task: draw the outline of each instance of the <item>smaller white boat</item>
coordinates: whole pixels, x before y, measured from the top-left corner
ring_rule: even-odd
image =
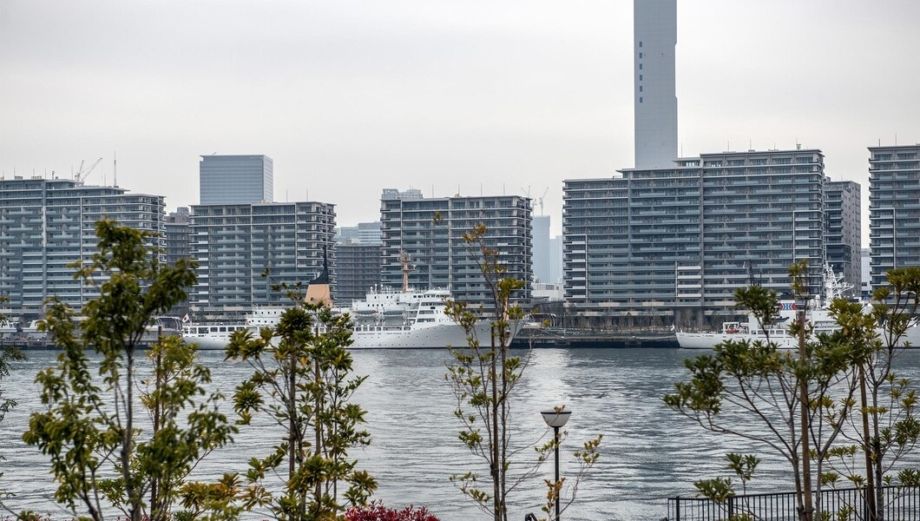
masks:
[[[747,322],[724,322],[720,331],[698,332],[677,331],[676,336],[680,347],[687,349],[712,349],[723,342],[745,340],[752,342],[770,342],[776,345],[778,349],[797,349],[799,345],[797,337],[790,334],[789,327],[797,318],[797,310],[795,301],[781,301],[776,322],[763,327],[753,315],[749,313]],[[841,277],[836,276],[829,265],[825,265],[823,307],[816,299],[809,303],[806,313],[806,320],[814,329],[813,338],[821,333],[832,333],[840,328],[828,309],[831,302],[851,287],[842,281]],[[920,324],[914,322],[897,344],[904,346],[920,347]],[[885,336],[884,331],[878,331],[880,335]]]

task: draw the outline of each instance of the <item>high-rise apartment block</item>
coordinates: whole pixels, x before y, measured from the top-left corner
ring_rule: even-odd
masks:
[[[353,301],[364,299],[369,289],[380,286],[381,278],[381,247],[382,243],[381,222],[360,223],[355,226],[341,227],[336,230],[336,282],[333,295],[336,305],[349,306]]]
[[[849,181],[829,181],[825,181],[825,237],[827,261],[837,275],[842,275],[844,281],[852,287],[847,293],[850,296],[859,296],[861,284],[861,191],[859,183]]]
[[[526,281],[526,288],[517,295],[518,299],[529,299],[532,270],[532,212],[530,199],[518,196],[498,196],[422,198],[420,192],[407,198],[401,196],[406,192],[384,189],[381,202],[381,218],[383,239],[381,283],[385,286],[396,288],[402,287],[403,271],[403,255],[408,257],[410,286],[417,289],[446,288],[450,290],[454,298],[474,306],[491,307],[489,292],[479,268],[481,257],[477,246],[465,243],[462,236],[482,223],[487,229],[485,244],[499,251],[499,260],[507,269],[505,276]]]
[[[191,246],[190,209],[187,207],[180,207],[175,211],[170,213],[166,216],[164,221],[166,248],[166,262],[173,266],[179,259],[191,257]]]
[[[564,267],[567,305],[595,325],[646,326],[718,325],[724,318],[736,315],[733,292],[753,282],[787,295],[790,284],[788,269],[795,259],[809,262],[807,285],[814,294],[820,293],[825,256],[824,155],[818,150],[773,151],[705,154],[697,158],[682,159],[669,169],[626,169],[613,178],[568,180],[564,182]]]
[[[164,198],[157,195],[130,193],[119,187],[85,185],[77,181],[61,179],[26,178],[0,179],[0,294],[9,299],[0,306],[8,316],[23,319],[42,317],[46,298],[55,297],[77,309],[99,294],[97,288],[74,278],[73,262],[88,262],[96,250],[95,224],[101,219],[110,219],[152,234],[149,243],[152,254],[159,255],[165,245],[164,232]]]
[[[273,163],[270,157],[263,155],[202,155],[199,166],[199,177],[200,189],[199,200],[201,205],[251,204],[273,201]]]
[[[180,207],[166,216],[164,226],[165,230],[166,258],[166,263],[173,266],[181,259],[191,259],[191,242],[190,209],[186,207]],[[172,316],[183,317],[189,312],[188,299],[177,305],[168,313]]]
[[[677,19],[676,0],[634,0],[634,69],[635,169],[670,168],[678,154],[678,117],[676,92],[675,57],[677,38]]]
[[[191,220],[191,254],[199,262],[197,285],[193,288],[190,306],[192,313],[204,320],[242,316],[258,305],[283,305],[289,303],[283,284],[293,289],[299,283],[305,291],[307,284],[323,270],[324,256],[328,259],[330,274],[334,281],[335,259],[334,239],[335,217],[334,205],[317,202],[278,203],[193,206]]]
[[[354,301],[364,299],[370,289],[380,286],[381,280],[381,244],[353,242],[336,243],[336,282],[333,293],[333,297],[336,305],[347,307]]]
[[[887,270],[898,267],[920,266],[920,145],[882,146],[869,148],[870,156],[869,176],[871,271],[871,282],[873,287],[885,286]]]

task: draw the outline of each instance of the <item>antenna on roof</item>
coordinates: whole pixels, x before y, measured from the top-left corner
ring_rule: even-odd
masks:
[[[118,186],[117,179],[117,152],[113,151],[113,186],[116,187]]]

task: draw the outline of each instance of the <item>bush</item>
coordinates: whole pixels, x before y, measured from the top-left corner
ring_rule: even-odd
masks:
[[[345,521],[440,521],[437,517],[430,513],[427,508],[408,506],[400,510],[387,508],[378,502],[371,505],[363,507],[352,507],[345,514]]]

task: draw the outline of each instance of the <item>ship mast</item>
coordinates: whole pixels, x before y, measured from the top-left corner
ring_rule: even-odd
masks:
[[[400,255],[400,259],[402,267],[402,292],[409,292],[409,275],[410,271],[409,256],[405,251],[401,251]]]

